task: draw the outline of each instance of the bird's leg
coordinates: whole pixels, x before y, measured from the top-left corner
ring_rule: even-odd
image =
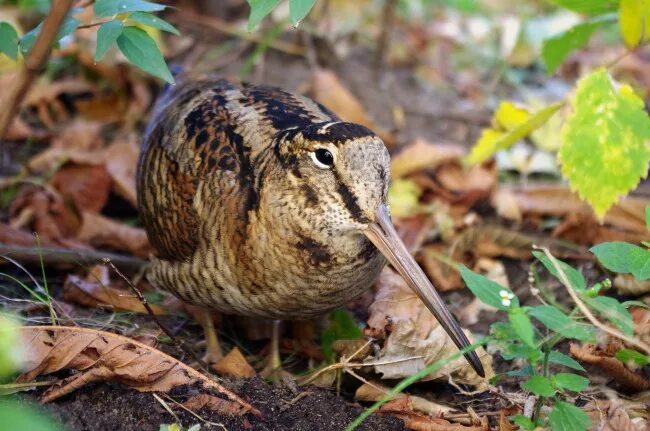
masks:
[[[283,378],[285,373],[284,372],[279,351],[280,333],[281,320],[273,320],[272,325],[272,333],[270,343],[270,347],[266,365],[260,374],[263,378],[268,378],[274,382],[279,383]]]
[[[213,319],[212,312],[206,308],[198,306],[186,304],[186,309],[202,327],[204,331],[206,342],[206,351],[202,360],[208,364],[212,364],[218,362],[223,357],[223,353],[221,349]]]

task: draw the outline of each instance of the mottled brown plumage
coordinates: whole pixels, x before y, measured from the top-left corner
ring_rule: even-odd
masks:
[[[403,264],[405,250],[389,251],[391,241],[398,241],[384,214],[389,178],[389,155],[383,143],[373,132],[362,126],[344,122],[326,108],[307,98],[270,87],[241,84],[206,77],[170,87],[158,103],[147,132],[138,170],[139,205],[150,239],[157,251],[149,276],[154,284],[172,292],[185,301],[224,312],[273,319],[301,319],[318,315],[343,305],[370,287],[385,264],[383,253],[405,274],[405,267],[413,268],[412,259]],[[430,307],[444,325],[457,325],[437,296]],[[461,346],[468,343],[462,332],[453,339]],[[415,285],[428,282],[408,276]]]

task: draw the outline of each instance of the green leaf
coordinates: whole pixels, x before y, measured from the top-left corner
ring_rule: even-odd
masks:
[[[650,306],[646,304],[643,302],[636,300],[628,300],[630,301],[625,301],[621,304],[626,308],[630,309],[629,308],[633,306],[639,307],[647,309],[650,309]]]
[[[248,22],[248,31],[250,31],[256,27],[266,15],[267,15],[276,7],[280,0],[247,0],[248,3],[251,9]]]
[[[559,388],[564,390],[568,390],[576,392],[581,392],[587,387],[589,383],[588,379],[579,375],[571,373],[557,373],[553,378],[555,385]]]
[[[568,367],[577,370],[581,371],[585,371],[584,367],[578,362],[572,358],[560,352],[556,351],[551,351],[548,358],[549,362],[554,363]]]
[[[2,418],[2,428],[8,430],[50,431],[62,431],[61,426],[57,425],[57,422],[44,414],[37,408],[24,401],[16,401],[4,399],[0,401],[0,418]]]
[[[549,420],[552,431],[584,431],[591,427],[591,421],[585,412],[572,404],[562,401],[556,401],[553,409],[549,415]]]
[[[619,301],[614,298],[605,296],[598,296],[594,298],[583,296],[583,300],[592,308],[619,328],[623,332],[630,337],[634,337],[634,324],[632,316],[629,312]]]
[[[551,397],[555,395],[556,391],[550,379],[547,378],[540,375],[537,375],[532,377],[527,381],[521,384],[522,388],[531,392],[537,395],[545,397]]]
[[[548,305],[540,305],[529,309],[528,314],[538,320],[548,328],[566,338],[584,341],[595,341],[595,332],[593,327],[573,321],[570,317],[563,313],[555,307]]]
[[[650,279],[650,251],[629,243],[623,242],[609,242],[598,244],[589,250],[595,255],[603,266],[609,270],[618,273],[630,273],[639,280],[645,280]]]
[[[321,343],[324,355],[329,363],[333,363],[335,358],[332,348],[333,342],[337,340],[348,340],[361,338],[362,333],[352,315],[344,310],[336,310],[329,315],[330,325],[325,329],[321,335]]]
[[[163,10],[168,6],[164,5],[142,0],[96,0],[94,4],[93,9],[96,18],[111,16],[132,12],[154,12]]]
[[[618,360],[625,362],[633,361],[640,366],[644,366],[650,364],[650,358],[647,356],[635,350],[629,349],[622,349],[617,351],[615,355]]]
[[[616,88],[606,69],[598,69],[579,81],[573,103],[574,111],[569,117],[562,129],[562,143],[558,156],[563,174],[569,181],[571,188],[577,191],[579,195],[591,205],[598,217],[602,219],[607,210],[620,198],[636,186],[641,178],[646,176],[650,159],[650,118],[644,108],[644,103],[627,84]]]
[[[534,329],[525,309],[519,307],[511,309],[509,313],[509,319],[513,329],[525,344],[531,347],[535,347],[534,334]]]
[[[3,53],[15,61],[17,60],[18,50],[18,34],[12,25],[6,22],[0,22],[0,53]]]
[[[529,118],[526,122],[511,130],[504,132],[492,128],[484,129],[480,138],[472,148],[465,161],[472,164],[480,163],[492,157],[496,152],[507,148],[524,138],[543,125],[552,116],[559,110],[562,105],[561,103],[556,103],[538,111]]]
[[[554,3],[569,10],[582,14],[586,14],[593,15],[616,11],[618,8],[619,0],[550,0]]]
[[[511,307],[518,307],[519,303],[518,298],[508,289],[480,274],[476,273],[461,265],[460,273],[465,283],[475,296],[486,304],[501,310],[507,311]]]
[[[640,42],[644,34],[643,9],[643,4],[646,0],[620,0],[619,13],[619,22],[621,35],[624,42],[628,48],[635,48]]]
[[[539,363],[543,357],[542,351],[536,347],[531,347],[524,344],[510,342],[506,347],[501,350],[501,355],[504,359],[509,361],[515,359],[524,359],[533,364]]]
[[[290,0],[289,2],[290,18],[292,25],[296,26],[304,19],[315,4],[316,0]]]
[[[582,48],[587,44],[593,33],[603,25],[615,21],[616,17],[609,16],[598,17],[576,25],[568,30],[553,36],[543,41],[542,52],[542,58],[549,74],[553,74],[564,61],[572,51]]]
[[[586,282],[583,276],[580,272],[561,260],[554,258],[556,263],[562,270],[566,276],[571,286],[578,291],[584,291],[586,288]],[[560,280],[559,272],[557,271],[555,266],[545,253],[540,251],[533,251],[532,253],[545,267],[553,276]]]
[[[74,8],[69,12],[54,38],[54,42],[57,42],[64,37],[69,35],[74,32],[80,24],[80,21],[72,17],[71,15],[79,12],[79,8]],[[23,35],[19,43],[20,49],[23,55],[27,55],[33,46],[42,28],[43,24],[42,21],[38,26]]]
[[[125,27],[121,35],[118,37],[117,42],[119,48],[129,61],[146,72],[162,79],[169,83],[173,83],[174,80],[167,66],[163,57],[154,40],[142,29],[135,27]]]
[[[100,61],[107,51],[116,41],[118,37],[122,34],[123,28],[122,22],[117,20],[112,20],[101,25],[97,32],[97,43],[95,57],[95,61]]]
[[[517,415],[515,416],[511,416],[507,418],[517,425],[526,430],[530,431],[534,430],[537,426],[532,420],[525,416],[521,415]]]
[[[143,25],[155,28],[180,36],[180,32],[172,25],[166,21],[152,14],[145,12],[136,12],[129,15],[128,19]]]

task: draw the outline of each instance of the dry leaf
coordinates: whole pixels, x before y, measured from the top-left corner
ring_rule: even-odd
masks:
[[[623,363],[614,357],[601,350],[597,345],[591,344],[585,344],[581,346],[572,343],[570,347],[570,353],[578,360],[582,362],[597,365],[616,382],[632,392],[637,392],[650,389],[650,382],[642,376],[627,369]]]
[[[182,405],[192,411],[197,412],[203,408],[207,408],[219,414],[229,416],[240,416],[247,411],[242,411],[242,407],[239,403],[229,400],[217,397],[210,394],[199,394],[190,397],[186,401],[182,403]]]
[[[97,213],[106,205],[111,187],[111,179],[105,167],[101,165],[80,165],[69,163],[61,167],[53,176],[48,183],[57,190],[58,190],[64,199],[74,202],[76,209]]]
[[[251,378],[256,374],[254,369],[252,367],[246,360],[236,345],[228,354],[216,363],[211,366],[219,375],[226,375],[243,378]]]
[[[592,431],[647,431],[640,421],[636,425],[626,411],[623,405],[606,400],[599,400],[595,401],[591,401],[583,407],[589,416],[592,422]]]
[[[366,111],[358,100],[341,82],[335,73],[329,70],[322,69],[318,69],[314,71],[312,78],[311,89],[313,98],[320,103],[326,106],[344,121],[360,124],[376,132],[388,146],[395,144],[395,138],[392,134],[380,131],[379,127],[370,119]]]
[[[419,137],[393,157],[391,161],[391,176],[394,180],[425,169],[434,169],[446,162],[457,161],[461,159],[466,153],[464,147],[457,145],[436,143],[438,144],[431,143]]]
[[[412,409],[432,416],[436,416],[440,417],[458,410],[451,407],[438,404],[421,397],[400,393],[395,396],[394,400],[401,400],[408,397],[411,404]],[[355,393],[355,399],[361,401],[373,402],[378,401],[384,398],[389,390],[390,389],[376,382],[371,382],[373,384],[365,383],[358,388]]]
[[[136,139],[134,137],[121,141],[117,141],[107,148],[104,153],[106,168],[114,183],[114,191],[125,199],[130,202],[133,207],[137,209],[136,182],[136,169],[140,149]]]
[[[398,417],[404,421],[406,427],[412,430],[419,431],[488,431],[489,429],[487,418],[483,418],[481,425],[472,425],[468,426],[456,423],[452,423],[442,418],[435,418],[414,412],[412,402],[409,396],[391,401],[383,405],[378,411],[382,413],[389,413]]]
[[[511,422],[507,417],[520,414],[521,410],[516,406],[500,410],[499,414],[498,425],[498,431],[515,431],[519,429],[519,427]]]
[[[456,238],[450,248],[449,253],[452,259],[459,259],[465,252],[471,252],[476,258],[481,257],[509,257],[515,259],[529,259],[532,255],[532,251],[533,239],[529,236],[509,229],[493,226],[483,226],[481,227],[472,227],[466,230]]]
[[[378,280],[375,300],[370,307],[370,315],[367,322],[367,334],[384,339],[383,349],[373,358],[367,358],[366,362],[380,361],[383,365],[374,365],[375,371],[382,374],[385,379],[395,379],[407,377],[417,372],[426,366],[457,352],[458,349],[435,318],[399,275],[387,268],[382,271]],[[469,384],[484,388],[488,379],[493,376],[492,358],[480,347],[477,352],[487,373],[485,379],[478,376],[463,357],[459,358],[422,380],[447,379],[449,375],[458,383]],[[469,338],[473,338],[469,331],[465,331]]]
[[[423,268],[435,287],[440,291],[446,291],[463,288],[464,284],[460,276],[459,272],[446,262],[443,256],[446,257],[448,246],[441,244],[434,244],[424,247],[418,256]]]
[[[631,274],[617,274],[613,281],[613,285],[617,290],[618,294],[625,295],[639,296],[645,294],[650,293],[650,280],[646,280],[642,281],[637,279]]]
[[[215,390],[240,406],[235,414],[241,415],[249,412],[260,415],[258,410],[221,385],[174,358],[156,349],[126,337],[107,332],[77,327],[47,326],[35,326],[20,328],[24,353],[23,372],[18,378],[17,382],[31,382],[38,376],[53,373],[63,369],[70,369],[78,371],[70,377],[49,388],[40,399],[44,402],[48,402],[67,394],[89,383],[100,381],[116,381],[142,392],[160,391],[167,392],[180,385],[199,384],[204,388]]]
[[[63,286],[63,296],[64,300],[80,304],[91,307],[106,307],[117,310],[144,313],[149,313],[140,300],[130,291],[123,288],[114,287],[109,280],[99,280],[91,275],[85,278],[71,274],[67,276]],[[148,304],[155,315],[164,315],[168,314],[167,309],[155,304]]]
[[[115,221],[101,215],[88,212],[83,212],[82,223],[76,238],[78,240],[99,248],[109,248],[127,252],[136,256],[143,257],[149,256],[153,251],[144,229],[132,227]]]

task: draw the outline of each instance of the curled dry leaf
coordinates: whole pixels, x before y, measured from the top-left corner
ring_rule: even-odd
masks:
[[[448,247],[443,244],[433,244],[423,248],[419,254],[419,261],[422,265],[426,273],[439,291],[446,291],[463,288],[464,286],[459,273],[448,263],[447,258]]]
[[[650,293],[650,280],[646,280],[642,281],[637,279],[631,274],[617,274],[613,281],[613,285],[617,290],[618,294],[625,295],[640,296],[644,294]]]
[[[377,412],[388,413],[396,416],[403,420],[407,428],[417,431],[488,431],[489,427],[487,417],[482,418],[481,423],[477,425],[470,425],[468,426],[456,423],[452,423],[442,418],[435,418],[418,413],[414,411],[411,398],[407,396],[402,398],[391,401],[383,405]]]
[[[238,405],[238,409],[232,413],[239,415],[247,413],[260,414],[258,410],[221,385],[174,358],[156,349],[126,337],[107,332],[77,327],[46,326],[21,327],[20,332],[24,352],[23,373],[18,377],[17,382],[31,382],[38,376],[52,373],[64,369],[70,369],[78,372],[51,387],[42,395],[42,402],[49,402],[69,393],[89,383],[101,381],[116,381],[142,392],[150,392],[154,391],[167,392],[180,385],[200,384],[206,390],[214,390]]]
[[[61,167],[53,176],[48,183],[61,194],[64,200],[74,202],[76,209],[96,213],[100,212],[102,208],[106,205],[111,187],[111,179],[105,167],[101,165],[80,165],[68,163]]]
[[[439,404],[433,402],[421,397],[400,393],[395,396],[394,400],[401,400],[405,398],[409,398],[412,409],[432,416],[441,417],[445,415],[457,411],[454,408]],[[355,399],[360,401],[373,402],[378,401],[384,398],[390,389],[376,382],[371,382],[373,384],[365,383],[358,388],[355,393]]]
[[[245,359],[238,347],[234,347],[230,352],[211,367],[220,375],[226,375],[243,378],[251,378],[256,374],[255,371],[249,363]]]
[[[311,84],[311,90],[313,98],[330,109],[344,121],[351,122],[363,125],[372,130],[375,130],[385,143],[390,146],[395,143],[395,136],[390,133],[382,131],[370,118],[360,102],[341,82],[335,73],[329,70],[321,69],[316,69],[313,74]]]
[[[570,350],[571,355],[581,362],[597,365],[606,373],[619,384],[628,390],[633,392],[637,392],[650,389],[650,382],[642,376],[631,371],[620,361],[616,358],[601,350],[597,345],[591,344],[585,344],[581,346],[571,343]]]
[[[622,404],[607,400],[591,401],[583,407],[589,416],[592,422],[591,431],[646,431],[646,428],[642,422],[644,420],[636,421],[632,420]]]
[[[183,406],[192,411],[197,412],[203,408],[207,408],[219,414],[229,416],[239,416],[243,414],[241,405],[236,402],[209,394],[199,394],[190,397],[186,401],[182,403]]]
[[[76,238],[80,241],[90,244],[91,246],[100,248],[104,247],[127,252],[136,256],[143,257],[149,256],[153,251],[144,229],[132,227],[122,223],[117,222],[101,215],[88,212],[84,212],[82,216],[82,223]]]
[[[67,276],[63,286],[63,297],[65,301],[73,302],[91,307],[106,307],[117,310],[144,313],[148,312],[139,299],[130,291],[120,287],[116,287],[110,280],[101,280],[91,275],[85,278],[71,274]],[[164,315],[168,314],[167,309],[155,304],[148,304],[155,315]]]
[[[375,300],[370,307],[370,316],[367,322],[367,334],[384,340],[383,349],[373,358],[367,358],[365,362],[380,362],[372,368],[386,379],[395,379],[407,377],[419,371],[426,366],[444,358],[458,351],[456,346],[426,307],[407,285],[402,278],[387,267],[382,272],[378,280]],[[486,387],[487,380],[493,376],[492,358],[481,348],[476,350],[485,368],[486,379],[480,378],[462,356],[435,373],[428,376],[423,380],[447,379],[449,375],[458,383],[474,385],[480,388]],[[472,334],[466,331],[468,338],[472,340]]]
[[[534,242],[532,237],[512,230],[494,226],[484,226],[480,227],[471,227],[456,237],[449,250],[450,258],[457,259],[467,252],[471,252],[476,258],[483,257],[495,257],[500,256],[509,257],[515,259],[527,259],[531,257],[531,249]]]
[[[417,138],[391,159],[391,176],[394,180],[425,169],[434,169],[445,163],[459,160],[465,155],[466,151],[462,146],[449,144],[435,143],[431,143],[423,139]]]

